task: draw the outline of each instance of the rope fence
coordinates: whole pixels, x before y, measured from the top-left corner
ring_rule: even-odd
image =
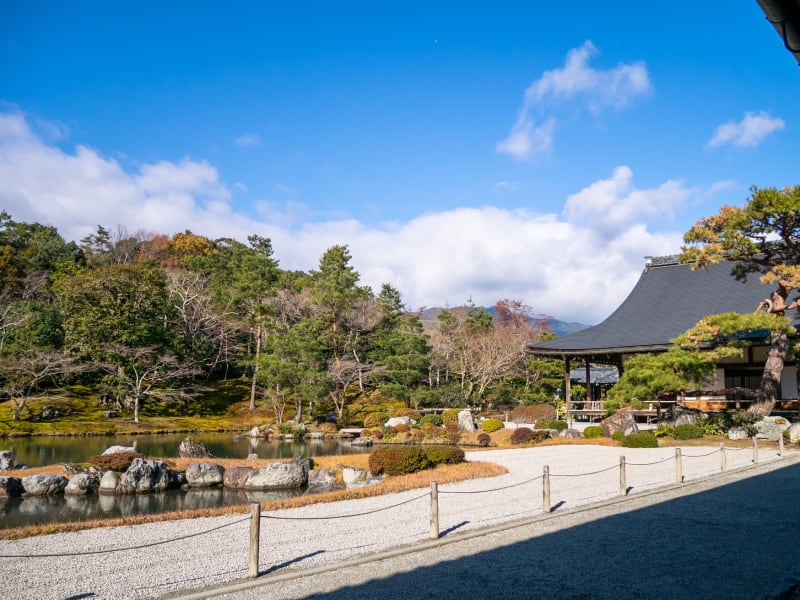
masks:
[[[0,554],[0,559],[21,559],[87,556],[141,550],[194,538],[250,521],[249,534],[248,573],[251,578],[259,577],[259,545],[261,520],[292,521],[312,521],[357,518],[398,508],[428,497],[430,501],[429,523],[430,527],[430,539],[438,539],[441,534],[439,524],[439,495],[474,495],[501,492],[535,483],[541,480],[541,505],[530,503],[527,508],[547,514],[553,511],[551,480],[573,480],[618,471],[619,491],[610,491],[586,498],[571,499],[570,504],[578,506],[586,499],[629,496],[630,491],[683,483],[687,480],[683,470],[683,459],[701,459],[720,453],[720,468],[700,475],[700,477],[728,472],[727,451],[740,451],[748,448],[728,448],[722,442],[719,448],[700,454],[684,454],[681,448],[675,448],[675,454],[661,459],[643,463],[628,462],[623,454],[617,464],[585,473],[551,473],[549,465],[544,465],[542,474],[525,480],[501,487],[468,491],[462,490],[440,490],[437,482],[430,482],[430,490],[405,500],[363,512],[322,516],[286,516],[263,513],[259,502],[251,503],[250,516],[198,532],[164,540],[132,546],[67,553]],[[675,462],[674,478],[663,479],[664,469],[652,469],[648,470],[663,477],[655,482],[638,481],[635,486],[629,486],[629,467],[655,467],[671,461]],[[759,460],[757,439],[753,437],[751,464],[757,464]],[[779,457],[785,456],[782,438],[779,444]],[[560,501],[555,508],[561,507],[566,501]],[[604,486],[614,485],[604,480]],[[530,494],[525,498],[533,498],[536,494]],[[603,486],[588,486],[583,487],[599,488]],[[693,479],[698,477],[695,472]]]

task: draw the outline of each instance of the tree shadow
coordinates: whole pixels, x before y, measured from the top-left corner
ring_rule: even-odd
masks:
[[[614,514],[545,534],[543,521],[521,526],[515,539],[508,531],[509,544],[467,556],[442,560],[456,551],[455,545],[438,547],[426,555],[428,562],[441,561],[400,573],[308,597],[320,600],[351,600],[355,598],[379,598],[385,600],[417,598],[442,600],[497,597],[544,598],[558,600],[591,600],[628,598],[753,600],[775,597],[790,586],[789,576],[798,572],[800,557],[795,550],[800,533],[800,465],[794,465],[687,496],[625,512],[625,503],[610,507]],[[574,522],[579,516],[566,513],[564,523]],[[340,572],[316,577],[341,577]]]

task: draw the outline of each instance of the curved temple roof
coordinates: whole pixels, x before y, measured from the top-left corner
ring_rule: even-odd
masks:
[[[676,257],[663,257],[652,260],[627,298],[608,318],[598,325],[561,338],[529,346],[529,351],[537,355],[566,356],[631,353],[666,349],[671,346],[671,340],[694,325],[705,316],[727,312],[751,313],[760,301],[769,297],[775,286],[761,284],[757,274],[748,276],[745,282],[736,280],[731,273],[733,263],[729,261],[695,270],[686,264],[678,264]]]

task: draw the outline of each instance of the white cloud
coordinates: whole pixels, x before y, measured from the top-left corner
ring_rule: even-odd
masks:
[[[298,192],[296,190],[285,184],[281,183],[275,183],[275,189],[282,193],[294,195]]]
[[[616,168],[609,179],[599,180],[567,198],[563,213],[569,222],[593,227],[607,236],[615,236],[632,226],[662,216],[672,216],[680,206],[684,204],[694,191],[686,187],[682,181],[668,180],[656,188],[640,190],[633,185],[633,172],[628,166],[621,166]]]
[[[608,108],[620,109],[629,105],[635,98],[651,93],[652,87],[645,64],[640,61],[628,64],[622,63],[611,69],[601,70],[589,66],[589,59],[598,52],[590,41],[586,41],[582,46],[569,51],[563,68],[546,71],[526,89],[522,107],[508,137],[497,143],[496,150],[521,160],[551,152],[555,120],[552,116],[539,118],[544,124],[537,126],[531,112],[536,109],[541,111],[562,109],[565,103],[576,104],[578,108],[586,108],[591,114],[597,114]]]
[[[234,145],[241,148],[247,148],[260,147],[262,142],[259,135],[250,133],[251,134],[245,134],[239,137],[234,141]]]
[[[494,184],[493,189],[496,192],[516,191],[519,187],[516,182],[504,181],[499,181]]]
[[[739,147],[753,147],[761,143],[765,137],[774,132],[784,129],[785,124],[782,119],[770,116],[767,112],[761,110],[758,114],[747,112],[740,122],[729,121],[717,127],[707,145],[713,148],[729,144]]]
[[[15,220],[54,224],[66,238],[76,240],[95,230],[98,224],[112,228],[120,223],[132,231],[143,229],[171,235],[186,229],[211,237],[231,237],[242,240],[254,233],[270,238],[282,268],[308,270],[316,267],[323,252],[334,244],[348,244],[363,283],[377,290],[387,281],[402,291],[407,307],[462,305],[470,295],[477,304],[490,305],[502,298],[522,299],[537,312],[594,324],[614,310],[636,283],[646,255],[675,253],[681,245],[680,233],[652,233],[644,223],[677,208],[689,191],[682,183],[669,181],[651,190],[634,189],[631,170],[620,166],[611,177],[586,187],[568,199],[563,216],[493,208],[466,208],[422,215],[408,222],[372,228],[355,219],[308,222],[309,210],[304,204],[260,202],[254,217],[235,211],[230,204],[230,191],[211,164],[186,158],[176,163],[163,161],[127,171],[114,160],[82,145],[70,153],[46,144],[32,132],[22,114],[0,114],[0,209],[6,209]]]

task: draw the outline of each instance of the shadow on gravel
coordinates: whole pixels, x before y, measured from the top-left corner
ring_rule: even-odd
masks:
[[[355,598],[378,598],[382,600],[491,598],[596,599],[754,599],[775,598],[790,587],[788,576],[800,569],[800,465],[793,465],[693,495],[666,501],[633,511],[605,516],[584,524],[569,526],[570,515],[563,515],[563,529],[465,557],[447,560],[454,548],[446,545],[436,550],[440,563],[311,597],[320,600],[351,600]],[[544,523],[525,526],[532,537],[543,529]],[[412,559],[401,557],[390,560],[401,562]]]

